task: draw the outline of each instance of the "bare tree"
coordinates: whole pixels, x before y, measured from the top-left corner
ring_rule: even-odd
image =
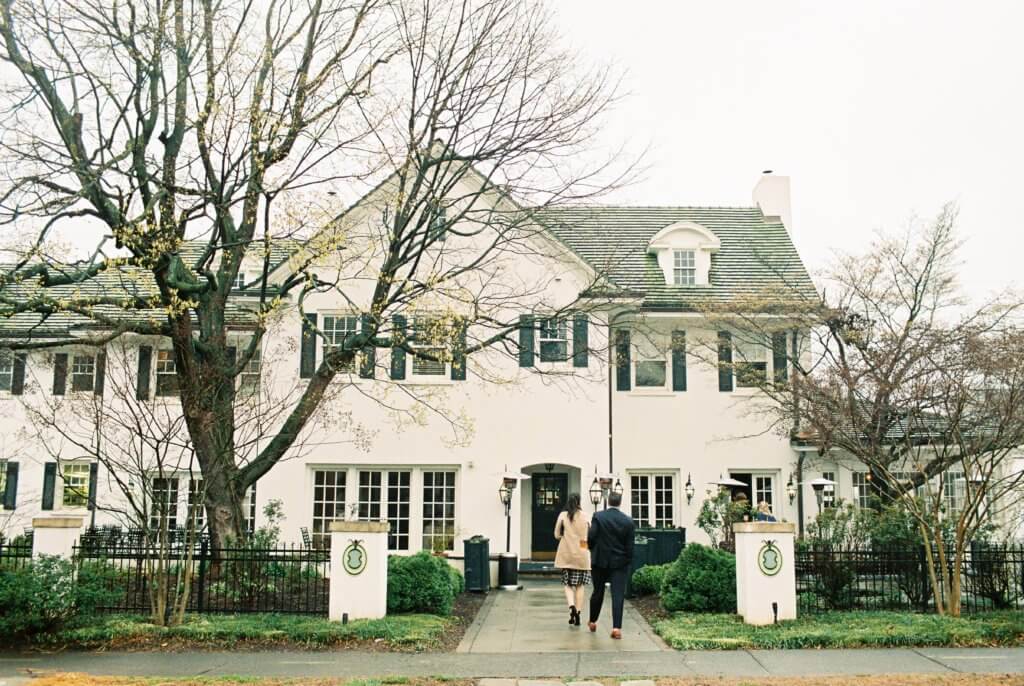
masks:
[[[716,362],[739,382],[759,390],[748,399],[748,409],[770,419],[775,429],[819,451],[863,463],[875,502],[903,504],[919,524],[925,545],[938,559],[928,558],[938,607],[949,614],[959,614],[961,568],[971,539],[1000,510],[1016,507],[1020,475],[1009,468],[1014,452],[1024,441],[1024,378],[1020,364],[1024,338],[1013,322],[1024,301],[1008,291],[979,304],[968,302],[959,289],[955,208],[947,206],[929,226],[913,228],[900,237],[880,237],[864,254],[841,256],[826,276],[827,292],[820,300],[800,299],[785,291],[755,298],[761,309],[746,306],[739,311],[776,312],[775,316],[747,316],[713,312],[737,343],[724,363],[720,353]],[[770,351],[773,371],[769,374],[765,350]]]
[[[1,55],[23,79],[2,92],[6,128],[0,136],[0,162],[4,170],[0,216],[21,235],[30,225],[34,239],[7,242],[20,248],[14,265],[0,277],[0,308],[6,317],[35,316],[40,331],[63,317],[92,331],[78,343],[102,345],[128,332],[171,338],[185,425],[206,485],[206,509],[215,545],[243,533],[242,493],[286,455],[317,415],[334,379],[354,366],[373,368],[376,348],[399,347],[423,359],[443,359],[464,368],[466,356],[494,346],[516,353],[509,338],[525,305],[557,316],[578,304],[542,302],[549,285],[543,278],[516,278],[515,260],[541,261],[566,252],[540,235],[533,217],[547,207],[597,195],[621,180],[603,160],[590,165],[577,155],[591,145],[602,115],[614,101],[614,85],[606,71],[585,71],[555,40],[544,3],[509,0],[378,0],[138,2],[62,0],[28,3],[0,2]],[[239,462],[234,380],[255,357],[276,311],[330,292],[363,314],[361,331],[332,346],[256,455]],[[246,255],[262,258],[262,273],[245,287],[258,296],[243,315],[252,339],[232,357],[227,332],[240,315],[228,305]],[[83,261],[57,261],[49,251],[63,227],[94,227],[103,236]],[[344,212],[335,207],[332,192],[347,194],[362,179],[380,181],[374,191]],[[42,335],[7,342],[14,348],[51,347],[68,341]],[[278,261],[284,245],[290,246],[287,270]]]

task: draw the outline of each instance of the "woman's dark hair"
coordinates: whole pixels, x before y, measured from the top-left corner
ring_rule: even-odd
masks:
[[[574,521],[575,514],[581,511],[580,498],[579,494],[573,493],[568,496],[565,507],[565,511],[567,512],[569,520]]]

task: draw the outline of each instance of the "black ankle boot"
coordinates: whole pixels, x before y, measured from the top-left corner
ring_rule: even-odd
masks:
[[[569,609],[570,617],[568,622],[570,626],[579,626],[579,613],[575,607],[576,606],[570,606]]]

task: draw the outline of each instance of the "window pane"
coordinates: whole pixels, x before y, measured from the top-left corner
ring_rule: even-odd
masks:
[[[314,480],[317,485],[314,490],[313,544],[315,548],[330,549],[330,540],[329,525],[332,520],[344,520],[346,472],[335,470],[316,470]]]
[[[436,471],[434,472],[424,472],[423,516],[423,536],[422,545],[423,549],[433,551],[454,550],[455,500],[455,471]]]
[[[346,339],[358,333],[359,319],[356,315],[329,315],[324,317],[322,330],[326,340],[324,344],[324,355],[330,354],[335,349],[343,345]],[[339,367],[340,371],[352,372],[355,367],[355,356],[351,360]]]
[[[647,526],[649,521],[649,488],[648,484],[649,478],[645,475],[633,475],[630,480],[631,492],[631,508],[632,516],[639,526]]]
[[[165,525],[168,530],[177,529],[178,478],[158,478],[151,479],[151,494],[152,499],[150,517],[150,530],[161,530]]]
[[[409,546],[410,481],[410,472],[391,471],[387,473],[388,478],[387,487],[387,517],[390,527],[388,538],[388,550],[408,550]]]
[[[0,391],[10,391],[12,386],[14,359],[13,351],[6,349],[0,350]]]
[[[539,326],[540,360],[548,362],[560,362],[568,359],[567,322],[565,318],[540,319]]]
[[[88,503],[88,498],[90,467],[89,463],[62,464],[61,471],[63,484],[62,493],[62,503],[64,507],[85,507]]]
[[[636,365],[636,385],[639,387],[664,387],[666,384],[666,361],[638,361]]]
[[[655,510],[653,523],[655,527],[672,527],[674,522],[673,502],[674,498],[673,479],[672,475],[656,475],[654,478],[654,494]]]
[[[94,390],[95,357],[90,355],[74,355],[72,359],[72,391],[90,391]]]
[[[176,368],[173,350],[158,350],[156,364],[156,395],[161,396],[169,396],[178,394],[178,379],[176,373]]]

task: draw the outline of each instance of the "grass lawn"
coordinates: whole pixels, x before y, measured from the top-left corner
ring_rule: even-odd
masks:
[[[809,615],[773,626],[759,627],[747,626],[735,615],[698,614],[680,613],[652,621],[654,630],[671,646],[681,650],[766,648],[835,648],[921,646],[987,646],[1024,645],[1024,612],[990,612],[955,618],[918,614],[887,612],[835,612],[817,615]]]
[[[32,681],[32,686],[234,686],[238,685],[257,686],[389,686],[393,685],[414,686],[472,686],[473,681],[468,679],[460,679],[389,677],[378,678],[272,679],[266,679],[235,676],[176,679],[145,677],[115,677],[95,676],[77,673],[58,673],[44,676]]]
[[[126,649],[219,649],[235,647],[263,648],[281,646],[307,648],[350,646],[365,649],[417,650],[443,648],[445,634],[458,623],[458,619],[422,614],[394,615],[380,620],[355,620],[345,625],[321,617],[271,614],[211,615],[189,614],[182,625],[166,628],[149,624],[146,617],[126,615],[98,616],[95,623],[45,636],[37,641],[36,645],[81,648]]]

